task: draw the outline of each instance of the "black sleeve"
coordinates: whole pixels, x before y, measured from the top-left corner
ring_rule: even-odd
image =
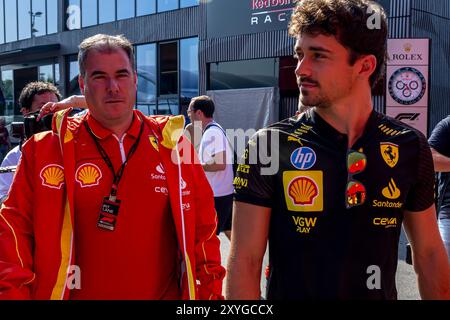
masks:
[[[405,206],[406,210],[417,212],[427,209],[434,204],[434,185],[435,181],[433,160],[429,146],[425,137],[422,133],[418,132],[418,148],[417,165],[413,174],[415,175],[416,179],[408,194]]]
[[[446,157],[450,157],[450,115],[448,117],[440,121],[436,126],[431,135],[429,139],[429,143],[431,147]]]
[[[272,157],[277,155],[270,154],[270,131],[261,131],[251,138],[243,154],[240,158],[238,167],[234,181],[235,192],[234,196],[235,200],[256,205],[270,208],[273,206],[274,184],[274,175],[270,175],[266,174],[264,168],[268,167],[269,155]]]

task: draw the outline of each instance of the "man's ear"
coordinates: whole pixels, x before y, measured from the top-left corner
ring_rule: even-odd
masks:
[[[85,86],[84,83],[84,79],[80,74],[78,77],[78,81],[80,89],[82,95],[84,95],[84,90]]]
[[[368,55],[361,57],[357,63],[359,64],[359,75],[364,77],[365,78],[369,79],[373,73],[374,73],[377,66],[377,60],[375,56],[373,55]]]

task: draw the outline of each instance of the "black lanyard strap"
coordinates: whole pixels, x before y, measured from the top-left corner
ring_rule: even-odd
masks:
[[[110,169],[114,178],[112,187],[110,195],[110,198],[115,198],[117,194],[118,185],[123,175],[124,170],[127,164],[136,150],[140,141],[143,131],[144,127],[144,123],[141,118],[141,124],[139,134],[135,142],[132,146],[129,151],[126,159],[123,163],[116,174],[114,167],[108,155],[105,150],[101,145],[89,126],[87,121],[84,122],[86,129],[93,139],[100,154],[107,165]]]

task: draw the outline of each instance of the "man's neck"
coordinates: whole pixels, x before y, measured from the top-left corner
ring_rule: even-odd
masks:
[[[330,107],[326,108],[315,108],[315,110],[324,120],[338,131],[348,136],[348,147],[351,148],[359,138],[363,135],[365,127],[373,109],[370,92],[360,95],[354,95],[350,98],[336,103]]]
[[[205,129],[208,125],[214,121],[213,118],[206,118],[202,120],[202,130],[206,130]]]
[[[133,120],[133,114],[131,114],[126,120],[115,123],[107,124],[103,124],[106,128],[113,132],[119,139],[122,139],[123,135],[127,132],[131,125]]]

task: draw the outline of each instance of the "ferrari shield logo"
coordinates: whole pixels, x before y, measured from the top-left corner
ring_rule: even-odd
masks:
[[[157,138],[154,136],[149,136],[149,139],[151,144],[156,151],[159,151],[158,142]]]
[[[380,144],[381,154],[384,160],[389,167],[393,168],[397,165],[399,158],[399,149],[398,145],[391,143],[390,143],[385,142]]]

